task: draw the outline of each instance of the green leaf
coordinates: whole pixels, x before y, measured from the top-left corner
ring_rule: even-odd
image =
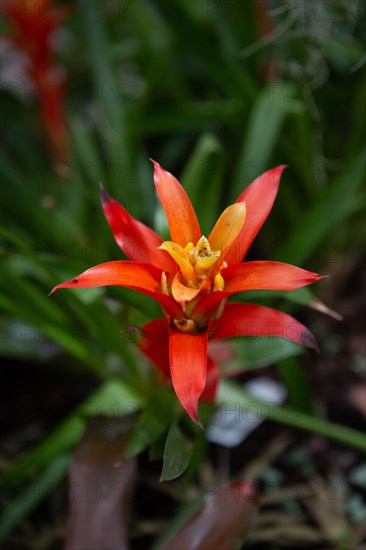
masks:
[[[217,212],[220,200],[224,171],[224,161],[223,148],[213,134],[204,134],[198,142],[188,162],[180,179],[191,201],[198,216],[203,234],[208,234],[216,220]]]
[[[74,116],[69,122],[71,129],[74,148],[79,160],[81,169],[89,180],[96,185],[103,182],[103,170],[100,156],[90,133],[90,130],[84,125],[82,123],[79,117]]]
[[[97,390],[91,396],[87,398],[77,410],[78,413],[84,417],[99,415],[116,416],[124,416],[138,411],[144,404],[144,398],[133,387],[122,380],[118,379],[109,379]]]
[[[173,424],[170,429],[166,440],[163,463],[163,467],[160,481],[170,481],[180,476],[185,471],[189,464],[193,450],[192,442],[185,437],[177,424]]]
[[[238,94],[238,90],[245,90],[249,96],[254,96],[257,86],[244,67],[240,65],[220,48],[220,44],[213,40],[207,41],[202,30],[202,26],[195,21],[191,14],[185,9],[184,4],[178,0],[167,2],[163,0],[154,0],[160,11],[174,29],[175,34],[180,37],[184,46],[186,52],[192,57],[196,58],[200,68],[216,85],[220,89],[226,94],[230,96],[234,96]],[[203,16],[206,16],[206,9],[204,9]],[[198,23],[202,23],[202,18],[200,18]]]
[[[67,323],[67,317],[60,307],[56,303],[51,301],[46,292],[42,290],[32,281],[24,279],[20,276],[17,281],[17,285],[13,285],[13,290],[14,298],[16,297],[20,302],[24,306],[31,311],[36,312],[35,315],[46,323],[61,325]],[[6,281],[8,275],[10,282],[12,278],[12,273],[5,269],[2,272]],[[16,272],[13,276],[17,276]]]
[[[32,474],[37,470],[44,468],[58,456],[72,448],[77,442],[83,433],[84,423],[78,415],[70,417],[57,428],[43,441],[38,445],[21,456],[3,473],[0,482],[0,488],[4,490],[10,487],[15,487],[20,485],[23,480]]]
[[[107,31],[105,12],[105,5],[96,3],[88,5],[86,14],[84,0],[79,0],[79,12],[83,26],[86,49],[85,50],[92,70],[94,85],[94,91],[98,98],[99,115],[97,119],[100,125],[99,131],[104,138],[104,146],[109,159],[109,171],[105,174],[112,192],[117,196],[117,185],[122,176],[125,182],[131,182],[134,170],[131,162],[130,153],[129,127],[127,121],[124,103],[118,99],[120,82],[116,77],[116,68],[112,66],[109,53],[110,47]],[[124,191],[123,200],[124,204],[132,211],[139,206],[139,198],[136,185],[128,185],[128,192]]]
[[[130,458],[139,454],[147,447],[159,439],[167,430],[176,417],[177,413],[177,400],[173,393],[163,386],[156,386],[151,394],[145,410],[141,414],[137,421],[135,429],[127,446],[125,453],[125,458]]]
[[[175,110],[170,110],[166,108],[162,111],[151,112],[140,122],[141,126],[141,130],[148,134],[156,135],[172,132],[176,133],[190,130],[197,132],[207,132],[224,124],[232,123],[242,114],[243,106],[241,102],[236,100],[227,100],[222,102],[212,101],[191,101],[176,105]]]
[[[19,489],[20,494],[9,502],[3,510],[0,522],[0,540],[4,540],[11,531],[45,498],[66,475],[70,461],[70,454],[63,453],[55,457],[34,480],[32,483]]]
[[[366,164],[366,155],[364,149],[350,159],[341,174],[332,182],[328,186],[322,195],[310,209],[306,211],[275,255],[277,260],[292,263],[301,260],[302,265],[321,243],[330,231],[344,221],[352,210],[357,190],[363,183]]]
[[[266,290],[248,291],[235,296],[236,301],[240,301],[257,303],[258,302],[263,303],[263,305],[273,306],[273,302],[278,299],[285,300],[294,304],[304,305],[334,318],[338,320],[342,320],[342,316],[331,309],[319,299],[309,287],[304,287],[302,288],[290,291],[278,291]]]
[[[100,376],[105,372],[105,366],[100,356],[92,353],[87,345],[79,339],[75,339],[70,331],[70,326],[44,322],[38,315],[38,311],[26,306],[26,302],[20,304],[10,297],[0,294],[0,303],[1,307],[13,316],[19,317],[19,320],[10,319],[5,328],[9,332],[5,336],[14,342],[17,338],[22,344],[22,340],[26,339],[27,343],[31,342],[37,343],[41,337],[53,341],[64,348],[72,355],[82,361],[95,371]]]
[[[279,337],[264,337],[241,337],[236,340],[230,338],[230,345],[235,353],[235,358],[219,368],[224,376],[226,372],[228,375],[232,372],[236,373],[242,371],[267,366],[273,364],[282,359],[302,354],[304,351],[304,347]]]
[[[134,412],[141,407],[143,400],[131,387],[119,380],[112,379],[107,381],[95,392],[90,396],[57,428],[43,441],[37,446],[15,461],[3,474],[0,480],[0,488],[4,489],[21,483],[23,479],[30,475],[36,470],[44,467],[57,456],[70,449],[77,443],[83,433],[85,426],[85,418],[96,415],[123,416]]]
[[[263,89],[251,112],[248,127],[239,157],[239,165],[235,175],[236,180],[233,186],[233,193],[232,198],[235,199],[243,190],[243,179],[249,182],[262,173],[268,168],[268,163],[273,152],[280,133],[281,127],[288,112],[293,111],[298,104],[294,98],[294,87],[285,82],[275,82]]]
[[[310,385],[303,368],[298,359],[294,357],[289,357],[279,362],[277,366],[282,381],[286,386],[290,405],[296,409],[306,413],[310,413],[314,412],[313,402]]]
[[[290,408],[266,403],[254,397],[237,384],[225,380],[220,383],[217,402],[225,406],[245,407],[257,405],[258,413],[269,420],[277,422],[291,427],[295,429],[300,429],[326,437],[350,447],[366,452],[366,439],[363,433],[358,431],[338,424],[332,423],[320,418],[294,410]]]

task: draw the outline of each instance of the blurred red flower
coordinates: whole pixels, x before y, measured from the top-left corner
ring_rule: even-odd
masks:
[[[69,157],[68,144],[68,132],[64,109],[65,99],[65,78],[63,72],[56,65],[51,43],[51,37],[55,30],[63,23],[70,11],[69,6],[53,6],[53,0],[3,0],[1,8],[2,14],[10,24],[8,35],[16,49],[24,53],[27,58],[26,73],[36,90],[38,98],[40,115],[53,157],[57,165],[67,163]]]

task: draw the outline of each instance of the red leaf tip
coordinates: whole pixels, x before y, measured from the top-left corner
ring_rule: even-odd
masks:
[[[126,333],[135,334],[142,337],[146,338],[146,335],[144,331],[140,328],[136,326],[132,325],[129,326],[121,330],[122,333]]]
[[[308,330],[302,332],[301,337],[301,341],[302,345],[303,345],[314,350],[320,354],[320,350],[317,342],[313,334]]]
[[[197,425],[204,431],[205,431],[205,429],[203,425],[198,416],[198,414],[195,419],[193,418],[192,418]]]
[[[72,288],[75,284],[75,286],[78,285],[80,279],[74,278],[70,280],[55,286],[51,291],[49,294],[49,296],[58,290],[62,288]]]
[[[205,429],[198,415],[198,404],[197,400],[193,398],[194,399],[185,400],[185,402],[180,401],[185,410],[192,420],[204,431]]]
[[[153,163],[154,169],[154,177],[155,179],[158,175],[159,174],[163,173],[167,173],[171,175],[170,172],[167,171],[163,169],[161,165],[156,161],[154,159],[150,158],[149,160]]]
[[[102,185],[101,183],[100,186],[100,191],[101,199],[102,203],[107,203],[111,202],[111,198],[109,194],[106,191]]]

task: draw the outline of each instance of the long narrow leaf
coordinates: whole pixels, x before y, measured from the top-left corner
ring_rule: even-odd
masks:
[[[41,474],[37,476],[33,482],[27,486],[23,487],[19,490],[19,495],[14,499],[4,508],[0,522],[0,540],[3,541],[14,528],[43,500],[66,475],[70,461],[70,455],[67,453],[56,456],[44,469]]]
[[[332,229],[336,227],[345,220],[349,212],[349,205],[354,199],[356,193],[363,182],[366,164],[366,151],[362,150],[351,158],[333,183],[331,182],[321,197],[314,204],[312,208],[304,213],[285,241],[276,254],[276,260],[291,262],[295,260],[291,257],[291,250],[296,256],[296,260],[299,261],[299,256],[302,264],[310,256],[325,238]]]
[[[249,405],[257,407],[258,413],[268,419],[294,428],[303,430],[318,434],[336,441],[343,444],[362,451],[366,451],[366,440],[363,433],[353,429],[333,423],[327,421],[286,407],[271,405],[255,398],[238,385],[232,382],[224,381],[220,385],[219,390],[218,401],[225,407],[237,406],[246,408]]]

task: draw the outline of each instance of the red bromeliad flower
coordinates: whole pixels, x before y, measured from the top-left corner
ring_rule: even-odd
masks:
[[[40,115],[56,163],[66,163],[69,157],[68,146],[68,131],[64,112],[65,90],[65,77],[56,65],[51,45],[51,37],[53,32],[63,23],[70,11],[70,6],[54,6],[53,0],[3,0],[1,8],[4,15],[11,25],[9,35],[16,48],[26,54],[28,63],[27,68],[27,75],[35,87],[38,94]]]
[[[213,358],[208,353],[208,341],[239,336],[280,336],[312,348],[318,348],[315,339],[308,329],[292,317],[277,310],[253,304],[226,302],[227,297],[236,293],[257,289],[290,290],[299,288],[318,280],[322,276],[285,263],[266,261],[241,262],[249,247],[270,212],[276,196],[284,165],[267,171],[246,188],[234,204],[225,209],[208,237],[202,236],[199,224],[191,203],[183,188],[174,176],[153,160],[155,185],[166,214],[172,240],[164,242],[155,232],[134,218],[102,189],[102,201],[104,212],[118,245],[132,261],[115,261],[101,264],[91,268],[70,281],[60,284],[53,289],[113,285],[127,287],[149,295],[159,302],[165,314],[164,318],[153,320],[142,327],[143,336],[139,347],[165,375],[171,378],[178,399],[194,421],[198,422],[198,402],[201,397],[214,401],[218,377],[218,368]]]

